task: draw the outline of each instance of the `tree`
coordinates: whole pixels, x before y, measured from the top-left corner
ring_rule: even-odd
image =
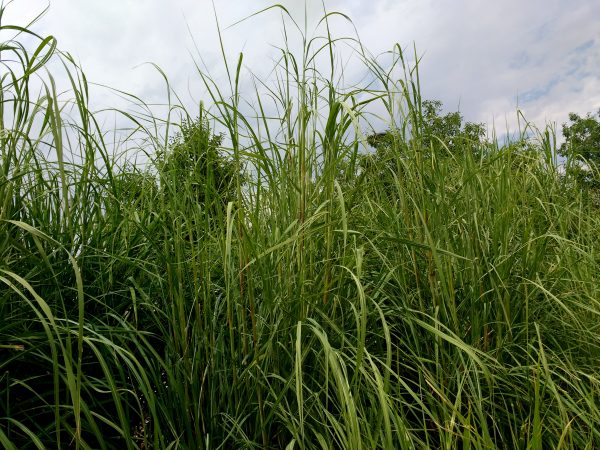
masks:
[[[223,139],[223,134],[212,134],[207,119],[202,114],[196,119],[187,121],[182,124],[179,132],[172,140],[167,150],[158,155],[158,166],[160,173],[162,190],[178,197],[178,202],[184,199],[201,206],[210,213],[216,213],[216,208],[220,208],[235,198],[235,180],[237,176],[234,163],[220,151]]]
[[[418,148],[425,154],[433,152],[439,157],[461,154],[466,151],[478,154],[485,145],[485,124],[467,122],[463,124],[463,116],[458,112],[453,112],[442,115],[442,102],[437,100],[427,100],[422,103],[419,123],[416,130],[408,141],[392,130],[374,134],[367,137],[367,143],[377,150],[374,154],[363,155],[359,161],[360,175],[359,180],[367,178],[380,180],[385,183],[391,170],[397,172],[399,168],[396,158],[408,155],[408,145]]]
[[[572,160],[573,164],[568,164],[569,171],[582,185],[586,185],[595,189],[600,189],[600,108],[595,116],[589,112],[584,118],[574,113],[569,113],[569,118],[570,124],[563,124],[562,130],[565,141],[561,146],[558,153]]]
[[[443,105],[441,101],[435,100],[425,100],[422,105],[422,116],[423,120],[421,133],[422,139],[422,145],[428,148],[440,149],[441,147],[445,147],[453,154],[462,151],[467,147],[472,148],[474,144],[477,145],[481,143],[485,133],[485,128],[483,124],[467,122],[463,125],[463,116],[458,112],[451,112],[444,115],[441,114]]]
[[[397,184],[396,178],[403,178],[410,174],[406,172],[417,170],[421,175],[425,175],[424,166],[416,163],[417,159],[435,154],[437,159],[468,154],[479,154],[486,146],[484,124],[464,122],[462,115],[458,112],[442,114],[442,102],[435,100],[427,100],[422,102],[417,121],[410,136],[404,136],[402,130],[394,129],[369,135],[366,142],[375,149],[374,153],[360,155],[358,159],[358,172],[353,184],[354,189],[360,196],[365,183],[373,183],[383,193],[393,199]]]
[[[426,100],[422,102],[421,113],[421,123],[417,125],[418,129],[411,139],[413,143],[420,145],[423,149],[437,151],[447,148],[453,154],[463,151],[467,148],[474,150],[484,142],[485,132],[485,124],[467,122],[463,124],[463,116],[458,112],[453,112],[442,115],[442,102],[438,100]],[[373,134],[367,138],[367,142],[379,151],[391,146],[395,142],[393,134],[389,131]],[[418,138],[420,142],[415,142]]]

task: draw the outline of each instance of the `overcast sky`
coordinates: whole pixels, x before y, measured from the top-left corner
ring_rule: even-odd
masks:
[[[421,57],[421,83],[424,97],[442,100],[447,111],[460,110],[467,120],[497,124],[496,128],[515,127],[517,105],[527,119],[541,126],[548,122],[565,123],[569,111],[584,113],[600,109],[600,1],[596,0],[444,0],[333,0],[325,2],[328,9],[343,12],[351,18],[365,47],[375,54],[390,50],[396,42],[409,50],[414,43]],[[146,62],[156,63],[165,70],[174,88],[190,103],[203,97],[191,54],[198,60],[195,41],[201,58],[218,80],[223,73],[212,2],[205,0],[51,0],[49,11],[35,27],[39,33],[55,35],[61,49],[70,52],[82,65],[89,80],[134,93],[149,101],[165,101],[164,80]],[[275,52],[273,45],[282,45],[281,14],[271,11],[225,30],[223,35],[227,54],[234,58],[243,51],[245,67],[259,73],[270,65]],[[224,28],[273,3],[265,0],[215,0],[219,24]],[[21,24],[44,8],[47,2],[36,0],[15,0],[3,21]],[[305,0],[281,1],[300,22],[304,22]],[[308,0],[308,22],[313,24],[322,14],[321,2]],[[332,31],[338,35],[351,33],[351,29],[337,18]],[[105,93],[94,91],[94,106],[110,102]]]

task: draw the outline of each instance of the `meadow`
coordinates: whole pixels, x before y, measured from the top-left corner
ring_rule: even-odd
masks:
[[[159,118],[142,99],[129,96],[139,112],[114,111],[132,126],[124,144],[130,157],[117,153],[109,141],[116,131],[105,127],[90,108],[88,81],[72,57],[58,49],[55,38],[0,22],[2,32],[16,35],[3,43],[0,109],[0,444],[7,449],[51,448],[130,449],[140,448],[403,449],[595,449],[600,447],[600,210],[592,195],[559,167],[554,130],[526,125],[513,142],[428,135],[417,66],[401,46],[392,44],[383,64],[355,40],[334,38],[329,24],[340,17],[325,14],[314,37],[298,28],[304,46],[296,53],[282,44],[271,79],[243,98],[238,88],[243,77],[242,60],[226,61],[229,83],[218,85],[198,67],[198,74],[212,100],[190,112],[169,95],[167,113]],[[343,86],[336,57],[337,46],[350,44],[369,75],[364,85]],[[367,132],[374,105],[386,125],[385,143],[375,144]],[[69,75],[70,91],[57,92],[53,70]],[[143,155],[144,164],[132,164],[131,152]]]

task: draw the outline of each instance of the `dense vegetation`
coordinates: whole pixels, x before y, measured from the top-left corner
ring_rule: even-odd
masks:
[[[106,142],[108,135],[88,106],[88,81],[69,55],[57,51],[55,39],[1,23],[2,31],[19,34],[2,45],[0,116],[0,444],[6,448],[403,448],[600,448],[600,213],[589,172],[582,178],[575,140],[563,147],[566,171],[559,169],[553,132],[524,129],[523,136],[504,145],[485,137],[481,125],[463,124],[460,115],[441,115],[441,104],[421,100],[417,67],[408,65],[399,46],[389,53],[393,65],[384,67],[356,43],[356,55],[371,74],[364,86],[340,86],[335,41],[327,30],[339,16],[328,15],[321,24],[324,38],[301,35],[305,46],[299,56],[282,47],[273,76],[249,102],[256,109],[249,112],[238,91],[241,69],[231,74],[230,92],[200,72],[214,102],[190,115],[179,105],[171,105],[169,117],[158,118],[138,99],[140,113],[122,112],[134,127],[126,142],[148,157],[148,165],[133,165]],[[71,81],[70,99],[58,94],[48,63],[61,61]],[[367,131],[372,106],[384,111],[387,132],[376,136]]]

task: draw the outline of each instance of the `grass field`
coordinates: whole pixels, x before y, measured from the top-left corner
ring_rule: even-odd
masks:
[[[386,67],[351,40],[372,84],[341,86],[335,45],[325,16],[318,40],[307,37],[299,55],[282,46],[272,79],[243,98],[237,89],[244,74],[238,61],[227,61],[230,84],[218,85],[199,70],[213,102],[194,112],[172,103],[169,117],[120,113],[133,127],[128,143],[149,163],[132,166],[107,143],[114,130],[103,129],[89,108],[87,78],[68,55],[57,50],[54,39],[1,23],[2,30],[21,33],[13,41],[3,42],[0,111],[0,444],[7,449],[46,448],[251,448],[348,449],[403,448],[600,449],[600,211],[589,194],[558,169],[554,134],[545,129],[527,140],[499,146],[493,139],[449,144],[441,137],[424,136],[418,67],[409,64],[399,46],[393,47]],[[371,157],[366,135],[373,108],[380,112],[389,131],[386,149]],[[71,77],[70,92],[58,94],[52,72],[44,70],[51,65]],[[142,99],[131,99],[144,111]]]

